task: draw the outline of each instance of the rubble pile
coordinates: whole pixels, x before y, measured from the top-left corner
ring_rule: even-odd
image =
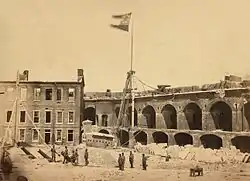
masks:
[[[206,149],[202,147],[194,147],[191,145],[187,145],[182,147],[177,145],[167,147],[166,144],[153,144],[144,145],[138,144],[135,146],[135,150],[140,153],[143,153],[153,155],[167,156],[168,154],[172,159],[191,160],[204,162],[211,163],[225,162],[230,163],[237,163],[241,162],[243,157],[244,157],[244,154],[242,153],[234,147],[228,148],[222,148],[218,150],[214,150],[207,148]]]
[[[142,145],[141,143],[136,143],[138,144],[134,146],[136,147],[134,147],[137,152],[146,154],[155,155],[166,155],[166,150],[164,149],[168,146],[167,145],[166,143],[162,144],[156,144],[154,143],[146,145]]]

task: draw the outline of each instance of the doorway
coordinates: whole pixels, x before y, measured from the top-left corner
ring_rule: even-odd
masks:
[[[45,143],[48,144],[50,143],[51,137],[51,133],[50,129],[45,129]]]

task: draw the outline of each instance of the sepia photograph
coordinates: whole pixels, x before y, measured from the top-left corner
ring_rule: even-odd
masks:
[[[0,0],[0,157],[0,181],[177,181],[250,181],[250,22],[250,1],[244,0],[121,0]]]

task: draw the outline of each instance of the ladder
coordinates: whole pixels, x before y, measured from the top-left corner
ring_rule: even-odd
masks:
[[[127,71],[127,76],[124,89],[123,90],[121,102],[119,112],[117,121],[117,125],[116,134],[118,138],[117,141],[119,146],[121,146],[120,140],[119,137],[122,138],[122,134],[120,134],[120,128],[125,126],[124,121],[125,121],[124,118],[128,107],[129,101],[128,99],[127,101],[127,95],[128,93],[131,94],[132,86],[131,87],[132,81],[132,77],[134,73],[134,71],[129,71],[128,73]]]

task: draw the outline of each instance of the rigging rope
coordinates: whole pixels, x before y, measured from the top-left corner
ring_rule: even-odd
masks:
[[[141,80],[136,76],[134,74],[133,79],[133,85],[137,85],[135,86],[138,87],[137,81],[140,82],[144,91],[145,92],[146,92],[146,88],[144,87],[147,87],[151,89],[153,89],[154,92],[165,95],[169,95],[168,94],[162,91],[159,91],[159,89],[154,87],[147,84]],[[144,131],[142,129],[136,132],[138,133],[134,134],[133,135],[128,141],[127,141],[120,146],[122,146],[127,145],[125,144],[129,143],[129,141],[133,139],[139,134]],[[175,94],[173,94],[172,102],[175,98]],[[123,132],[119,133],[122,134],[122,133]]]
[[[145,92],[146,90],[144,86],[144,85],[149,88],[153,89],[154,92],[155,90],[155,92],[160,94],[169,95],[169,94],[158,90],[158,88],[154,88],[154,87],[149,85],[142,81],[136,76],[135,77],[142,85],[144,89]],[[173,92],[172,96],[173,94],[173,98],[171,100],[172,102],[175,98],[175,94]]]
[[[130,139],[121,145],[121,147],[127,144],[128,142],[129,144],[129,141],[136,137],[139,133],[143,132],[143,130],[139,130],[138,132],[137,130],[137,133],[133,135]]]
[[[40,131],[35,124],[34,124],[32,119],[25,106],[23,104],[22,106],[25,110],[27,113],[28,118],[35,128],[35,129],[38,133],[38,134],[41,139],[46,145],[50,150],[52,148],[47,144],[46,143],[41,134]],[[25,103],[26,105],[27,107],[27,103]]]
[[[9,132],[10,126],[13,120],[13,115],[16,110],[15,109],[15,105],[17,101],[17,99],[16,99],[13,104],[12,109],[11,117],[9,121],[7,129],[6,128],[5,132],[2,142],[1,148],[3,148],[5,143],[5,141],[7,137],[7,132]],[[15,138],[14,139],[15,141]]]

